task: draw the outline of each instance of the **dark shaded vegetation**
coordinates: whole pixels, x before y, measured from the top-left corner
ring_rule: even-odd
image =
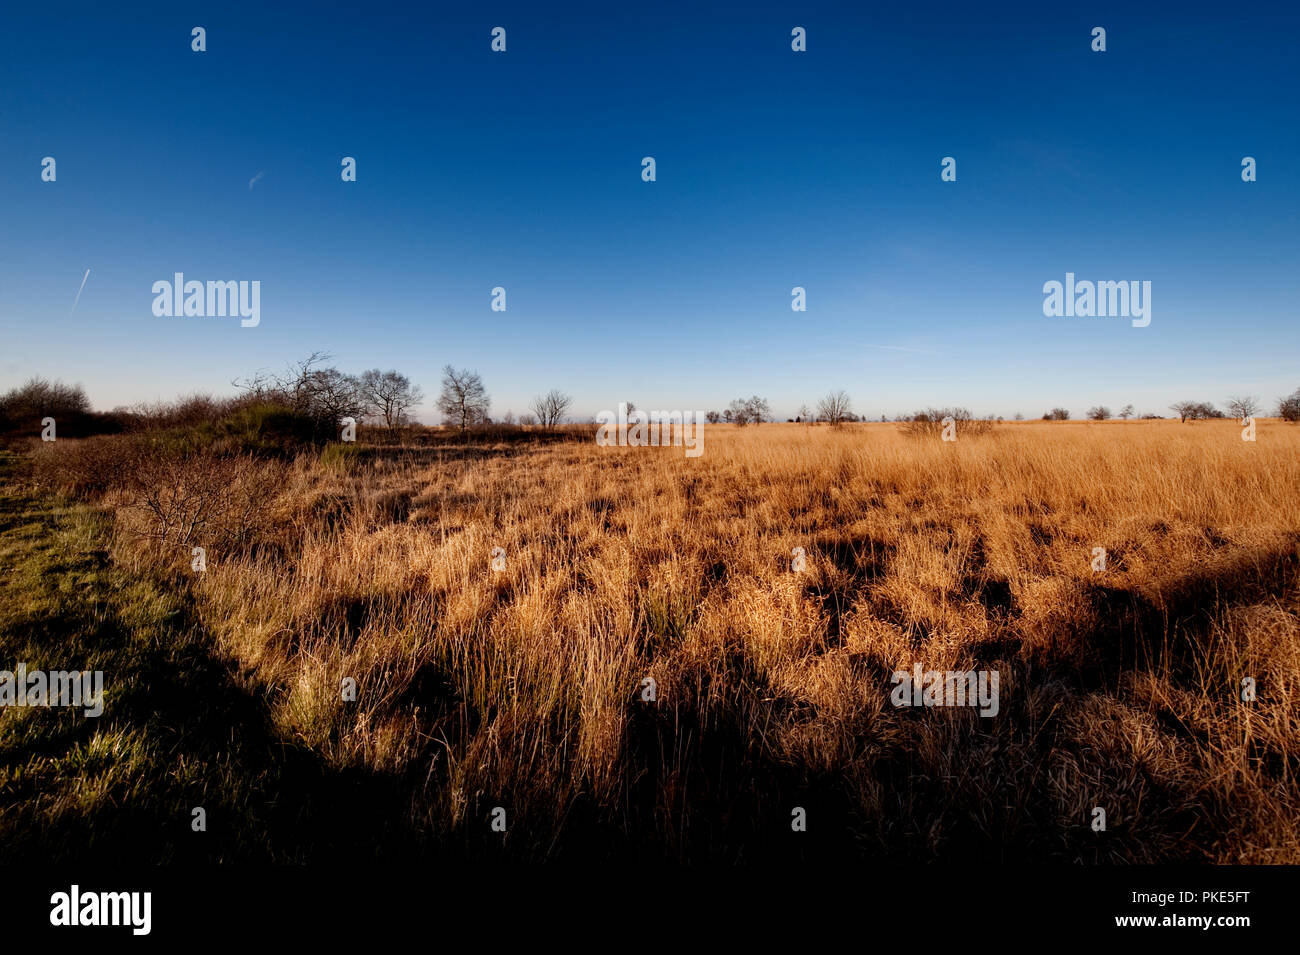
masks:
[[[108,520],[91,508],[20,491],[21,459],[0,451],[0,667],[12,670],[21,661],[31,670],[103,670],[105,714],[94,719],[73,708],[8,707],[0,713],[0,849],[7,864],[80,859],[133,863],[259,860],[289,862],[313,858],[404,858],[415,846],[396,782],[369,771],[331,769],[309,750],[278,738],[257,692],[241,684],[231,661],[218,658],[192,615],[184,591],[168,591],[148,579],[129,577],[108,562]],[[193,808],[206,810],[206,832],[192,830]]]

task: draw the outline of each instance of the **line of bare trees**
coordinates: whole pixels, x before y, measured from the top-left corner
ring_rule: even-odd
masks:
[[[1242,420],[1259,415],[1264,410],[1261,401],[1255,396],[1239,395],[1228,398],[1225,403],[1226,411],[1218,408],[1211,402],[1184,400],[1173,403],[1169,407],[1179,418],[1180,422],[1199,420],[1231,418]],[[1127,404],[1115,416],[1107,406],[1099,405],[1088,409],[1085,416],[1090,420],[1102,421],[1117,417],[1126,420],[1136,416],[1133,404]],[[1295,393],[1278,401],[1277,415],[1288,421],[1300,421],[1300,388]],[[1068,420],[1070,416],[1068,409],[1054,408],[1043,415],[1043,420]],[[1154,418],[1158,415],[1143,415],[1144,418]]]
[[[1171,405],[1170,409],[1177,413],[1181,422],[1196,420],[1231,417],[1242,421],[1262,413],[1263,407],[1258,398],[1251,396],[1231,396],[1226,403],[1226,413],[1208,402],[1180,401]],[[1297,420],[1300,416],[1300,388],[1291,396],[1279,400],[1278,415],[1289,421]]]
[[[409,422],[409,413],[424,400],[423,391],[407,377],[394,370],[369,369],[356,376],[324,364],[331,356],[316,351],[305,359],[289,365],[282,374],[259,372],[247,379],[238,379],[233,383],[248,400],[284,406],[311,419],[323,431],[333,431],[344,418],[379,421],[391,429]]]
[[[242,391],[238,399],[219,399],[197,394],[163,406],[140,405],[104,413],[94,412],[82,388],[34,378],[0,396],[0,432],[29,429],[46,416],[58,419],[60,427],[78,422],[86,433],[136,429],[141,425],[182,425],[214,420],[252,402],[283,407],[311,421],[321,436],[335,432],[342,419],[369,420],[392,430],[411,422],[411,412],[425,400],[421,388],[396,370],[369,369],[355,376],[326,363],[331,356],[317,351],[278,374],[263,372],[233,383]],[[489,415],[491,400],[479,373],[446,365],[435,405],[445,421],[463,431],[493,423]],[[1242,420],[1261,414],[1264,406],[1256,396],[1234,395],[1225,402],[1226,413],[1208,402],[1180,401],[1169,406],[1181,422],[1230,417]],[[556,388],[535,397],[518,423],[552,430],[564,422],[572,406],[572,397]],[[828,423],[835,427],[861,419],[853,413],[848,393],[837,388],[817,402],[815,415],[804,403],[794,421]],[[709,411],[705,419],[711,423],[758,424],[774,420],[768,399],[755,395],[734,400],[724,412]],[[977,420],[964,408],[930,409],[897,419],[923,428],[946,416],[969,423]],[[1277,414],[1286,421],[1300,421],[1300,393],[1299,389],[1278,401]],[[1114,416],[1109,408],[1100,404],[1087,410],[1088,420],[1107,420]],[[1042,420],[1069,420],[1070,411],[1057,407],[1044,414]],[[1131,403],[1114,415],[1124,420],[1136,416]],[[514,424],[514,415],[508,412],[503,423]]]
[[[396,371],[371,370],[352,376],[324,363],[330,357],[318,352],[290,366],[283,375],[261,373],[249,380],[235,382],[245,393],[270,402],[285,404],[333,428],[344,418],[377,420],[390,429],[410,422],[410,412],[425,400],[421,388]],[[447,365],[443,368],[441,386],[434,405],[446,422],[462,431],[493,423],[490,416],[491,400],[479,372]],[[535,423],[549,430],[563,423],[572,405],[572,397],[556,388],[532,400],[529,415],[521,416],[521,423]],[[508,423],[513,423],[513,413],[507,413]]]

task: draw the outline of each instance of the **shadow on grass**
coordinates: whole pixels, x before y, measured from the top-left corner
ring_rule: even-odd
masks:
[[[134,863],[241,861],[286,862],[381,857],[399,861],[419,848],[408,826],[410,807],[397,782],[367,771],[331,769],[305,748],[285,744],[276,737],[265,704],[236,684],[225,661],[216,659],[180,595],[164,592],[156,582],[128,578],[110,565],[103,546],[108,530],[104,519],[89,508],[35,498],[6,483],[0,491],[0,669],[103,670],[105,713],[95,719],[74,708],[0,708],[0,846],[5,862],[106,861]],[[193,808],[206,810],[206,832],[192,830]]]

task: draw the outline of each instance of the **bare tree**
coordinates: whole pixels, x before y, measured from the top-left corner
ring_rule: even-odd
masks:
[[[845,421],[850,413],[850,398],[844,390],[836,390],[829,393],[818,402],[818,418],[829,422],[834,427],[838,427]]]
[[[361,383],[357,377],[342,372],[335,367],[315,370],[310,377],[310,413],[326,429],[333,430],[343,418],[361,419],[375,412],[363,393]]]
[[[1087,417],[1092,420],[1108,420],[1111,416],[1111,412],[1109,408],[1105,406],[1094,406],[1088,410]]]
[[[536,397],[530,405],[530,409],[535,415],[542,428],[551,429],[560,424],[572,403],[572,398],[557,389],[553,389],[544,395]]]
[[[1131,404],[1126,404],[1120,411],[1118,415],[1121,419],[1127,420],[1129,418],[1134,416],[1134,406]]]
[[[327,353],[316,350],[304,359],[288,365],[284,373],[278,375],[261,370],[248,379],[235,379],[232,384],[244,392],[246,397],[260,401],[288,406],[303,414],[310,414],[314,387],[313,380],[323,363],[332,357]]]
[[[765,421],[772,421],[772,416],[771,409],[767,399],[754,395],[746,401],[745,405],[751,421],[756,424],[760,424]]]
[[[1216,410],[1212,404],[1206,402],[1180,401],[1170,405],[1170,409],[1178,413],[1181,423],[1190,420],[1199,420],[1223,416]]]
[[[810,423],[811,419],[811,411],[806,403],[799,407],[796,420],[805,423]]]
[[[411,383],[410,379],[394,370],[382,371],[378,369],[364,371],[360,377],[360,390],[367,403],[376,415],[382,418],[386,426],[391,429],[408,421],[407,412],[420,404],[424,397],[421,389]]]
[[[724,419],[742,426],[751,423],[757,424],[762,422],[771,420],[771,410],[768,401],[764,398],[755,395],[748,398],[741,398],[732,401],[727,411],[724,415]]]
[[[1286,421],[1291,422],[1300,421],[1300,389],[1298,389],[1289,396],[1281,399],[1278,404],[1278,415]]]
[[[1227,408],[1231,416],[1243,421],[1258,414],[1262,408],[1258,399],[1252,396],[1233,396],[1228,399]]]
[[[438,410],[450,421],[464,431],[472,424],[480,423],[486,419],[490,401],[478,372],[456,369],[448,365],[443,368],[442,389],[437,402]]]

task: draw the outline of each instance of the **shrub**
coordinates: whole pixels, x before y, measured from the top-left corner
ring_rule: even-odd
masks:
[[[359,447],[354,443],[333,442],[325,446],[321,453],[320,462],[323,466],[331,470],[345,472],[349,470],[359,458]]]
[[[938,436],[942,434],[945,418],[951,418],[957,423],[959,433],[963,435],[975,435],[987,433],[992,427],[992,422],[985,419],[976,419],[968,409],[961,407],[929,408],[914,414],[904,420],[902,427],[903,433],[915,436]]]
[[[317,423],[311,416],[287,406],[271,403],[252,403],[234,411],[215,425],[213,438],[217,448],[228,452],[262,454],[291,454],[312,444],[317,439]]]
[[[1289,422],[1293,422],[1300,421],[1300,389],[1297,389],[1293,394],[1283,399],[1279,403],[1279,407],[1278,412],[1280,417]]]
[[[0,433],[37,437],[41,432],[43,419],[49,417],[55,420],[57,435],[61,437],[81,437],[101,433],[109,433],[121,430],[121,423],[112,415],[98,414],[92,411],[87,397],[81,386],[72,386],[39,378],[34,378],[0,396]]]

